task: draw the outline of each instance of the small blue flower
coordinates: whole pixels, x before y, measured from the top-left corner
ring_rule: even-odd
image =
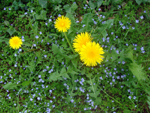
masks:
[[[134,96],[133,99],[136,99],[136,96]]]
[[[51,20],[53,19],[49,19],[49,22],[53,21]]]
[[[37,35],[34,37],[37,39],[40,37]]]
[[[131,99],[131,96],[127,97],[130,99]]]
[[[121,7],[121,5],[118,5],[118,9],[122,8]]]
[[[141,47],[141,51],[144,51],[144,47]]]
[[[72,103],[75,101],[72,99],[71,102]]]
[[[144,19],[144,17],[142,16],[139,18]]]
[[[27,12],[23,13],[26,15],[27,15]]]
[[[22,39],[23,43],[25,40],[26,39]]]
[[[76,22],[77,23],[79,23],[78,19]]]
[[[136,23],[139,23],[139,20],[136,20]]]
[[[121,28],[125,29],[127,27],[124,26]]]
[[[54,101],[50,100],[50,104],[51,103]]]
[[[36,44],[33,44],[34,47],[36,47]]]
[[[125,64],[125,61],[122,61],[122,64]]]
[[[31,99],[30,97],[30,101],[33,101],[32,97]]]
[[[53,109],[55,106],[56,105],[52,105]]]
[[[99,79],[103,80],[102,76],[101,78],[100,76]]]

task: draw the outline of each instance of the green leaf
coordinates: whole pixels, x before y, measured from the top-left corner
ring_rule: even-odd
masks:
[[[54,54],[62,54],[63,52],[63,50],[59,48],[58,47],[56,44],[52,44],[52,50]]]
[[[125,53],[126,53],[125,56],[125,57],[130,59],[130,61],[131,59],[133,63],[134,62],[133,55],[133,51],[131,47],[132,46],[129,46]]]
[[[17,85],[16,83],[15,83],[8,83],[4,85],[3,88],[6,89],[13,89],[18,86]]]
[[[118,56],[119,56],[114,49],[113,51],[112,49],[112,54],[111,52],[112,57],[112,61],[116,60],[117,58],[118,60]]]
[[[31,47],[33,45],[31,43],[25,42],[24,41],[23,45]]]
[[[102,4],[103,0],[98,0],[97,3],[97,7],[99,8]]]
[[[90,96],[95,98],[95,94],[93,93],[89,93]]]
[[[88,29],[89,27],[90,29],[89,24],[92,23],[93,23],[92,18],[92,14],[90,13],[86,13],[88,14],[85,14],[83,18],[82,23],[85,24],[86,32]]]
[[[30,81],[26,81],[22,83],[22,86],[27,86],[32,82]]]
[[[26,15],[22,14],[24,15],[19,15],[20,18],[22,18]]]
[[[37,34],[38,28],[38,22],[35,22],[33,26],[33,28],[36,34]]]
[[[126,108],[125,110],[124,108],[124,113],[131,113],[131,110],[130,110]]]
[[[69,66],[67,70],[67,73],[70,73],[72,75],[79,74],[76,72]]]
[[[47,11],[43,10],[40,12],[40,15],[36,14],[36,19],[39,20],[46,20],[47,19],[46,16]]]
[[[102,103],[102,99],[99,97],[97,97],[95,101],[96,103],[96,104],[100,105]]]
[[[120,3],[124,4],[125,2],[122,3],[122,1],[120,0],[112,0],[112,3],[113,5],[118,4]]]
[[[90,73],[86,74],[87,77],[89,78],[93,75]],[[89,83],[90,84],[91,84],[90,80]],[[88,82],[88,81],[87,80],[87,82]]]
[[[76,3],[73,3],[71,6],[71,12],[73,13],[78,7]]]
[[[70,22],[74,24],[75,23],[75,19],[73,15],[74,14],[68,13],[67,12],[66,17],[67,17],[72,21]]]
[[[90,0],[89,2],[89,6],[93,9],[95,9],[95,7],[96,7],[94,3]]]
[[[59,11],[61,9],[61,5],[58,5],[57,7],[56,5],[54,9]]]
[[[52,81],[62,80],[61,76],[58,72],[57,70],[56,72],[52,73],[49,78],[50,83]]]
[[[84,75],[86,73],[85,68],[85,66],[81,71],[81,75]]]
[[[77,59],[74,59],[70,61],[72,62],[72,63],[75,68],[76,69],[77,69],[77,65],[78,63]]]
[[[150,101],[150,95],[146,97],[148,98],[148,101]]]
[[[144,80],[145,80],[145,72],[143,71],[143,67],[142,66],[137,64],[134,62],[130,64],[129,67],[130,70],[133,74],[139,81]]]
[[[114,21],[114,19],[110,19],[106,21],[104,25],[106,26],[106,29],[111,27]]]
[[[73,14],[68,12],[66,15],[66,17],[68,17],[71,21],[71,27],[68,32],[68,34],[73,33],[71,32],[75,32],[76,29],[75,29],[74,25],[76,24],[75,19],[73,15]]]
[[[47,6],[47,0],[39,0],[39,4],[40,4],[42,8],[46,8]]]
[[[64,7],[62,8],[64,8],[66,12],[71,13],[71,10],[69,5],[67,4],[68,5],[64,5]]]
[[[147,102],[149,106],[150,109],[150,95],[148,96],[147,97]]]
[[[71,6],[71,8],[68,4],[63,7],[65,9],[67,13],[72,13],[70,14],[74,13],[74,12],[77,8],[78,7],[76,3],[73,3]]]
[[[1,40],[5,38],[5,36],[1,36],[0,39]]]
[[[49,1],[55,4],[57,4],[62,2],[62,0],[51,0]]]
[[[136,0],[136,2],[139,6],[142,2],[142,0]]]
[[[11,28],[7,29],[7,31],[10,35],[11,36],[17,31],[15,29],[10,27]]]
[[[62,77],[62,76],[66,78],[69,78],[70,79],[69,75],[66,73],[68,73],[65,68],[66,67],[63,67],[60,72],[59,74],[58,71],[55,72],[50,75],[49,79],[50,83],[52,81],[63,80]]]
[[[59,47],[55,44],[52,45],[52,49],[53,53],[57,56],[57,58],[63,59],[61,58],[66,58],[68,60],[69,59],[70,60],[75,58],[79,55],[75,54],[77,55],[69,55],[69,56],[65,54],[64,55],[65,51],[61,48]]]
[[[89,93],[90,96],[96,98],[97,98],[98,94],[99,96],[99,91],[94,92],[96,93]]]
[[[64,78],[69,78],[70,80],[70,78],[67,73],[65,67],[64,67],[61,69],[60,76],[66,77]]]
[[[29,65],[28,67],[31,73],[32,72],[35,70],[35,63],[33,59],[32,61],[28,61]]]
[[[46,35],[51,36],[58,37],[58,35],[53,33],[49,34]]]
[[[6,36],[1,36],[0,38],[0,42],[6,42],[6,44],[10,44],[7,42],[9,42],[7,38],[4,37]]]
[[[7,27],[8,26],[10,25],[9,21],[4,21],[4,23]]]
[[[76,58],[80,55],[76,54],[74,55],[66,55],[67,59],[71,60]]]
[[[103,27],[99,27],[98,26],[97,31],[102,34],[105,39],[107,35],[106,29]]]

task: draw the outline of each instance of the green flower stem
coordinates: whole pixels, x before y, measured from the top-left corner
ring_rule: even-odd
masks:
[[[107,96],[111,98],[115,101],[122,106],[122,104],[111,96],[107,94],[104,90],[102,90]]]
[[[65,32],[64,33],[65,37],[70,47],[74,54],[75,54],[75,53],[69,41]]]
[[[24,54],[30,52],[40,50],[39,48],[37,49],[31,49],[22,53],[19,54]]]

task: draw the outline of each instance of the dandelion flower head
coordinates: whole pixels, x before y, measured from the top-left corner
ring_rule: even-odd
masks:
[[[19,49],[17,48],[21,47],[22,43],[22,41],[19,37],[15,36],[13,38],[12,36],[10,40],[9,41],[10,47],[14,49]]]
[[[87,42],[91,42],[92,39],[90,34],[87,32],[79,34],[78,34],[74,40],[72,41],[74,41],[73,46],[74,47],[76,52],[80,52],[81,49],[84,44],[85,46]]]
[[[57,18],[55,22],[55,25],[54,25],[57,30],[61,32],[67,32],[67,31],[70,27],[71,26],[71,22],[69,18],[64,16],[61,16]]]
[[[100,64],[103,60],[104,56],[101,55],[104,54],[103,48],[97,43],[93,42],[89,42],[87,43],[85,44],[87,45],[83,45],[83,46],[79,54],[80,54],[80,58],[84,63],[86,66],[96,66],[98,62]]]

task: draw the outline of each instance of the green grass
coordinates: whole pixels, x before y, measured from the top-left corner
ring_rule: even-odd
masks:
[[[47,113],[51,112],[62,113],[90,112],[94,113],[105,112],[122,113],[139,112],[150,113],[150,56],[150,3],[144,2],[139,5],[139,2],[133,0],[129,1],[120,0],[113,2],[110,0],[105,0],[100,4],[99,0],[92,0],[91,2],[76,0],[68,0],[64,1],[60,0],[31,0],[21,1],[17,0],[5,1],[3,0],[0,9],[1,9],[0,28],[0,106],[0,112],[5,113],[26,113],[30,112],[35,113]],[[71,21],[71,27],[66,34],[72,45],[74,37],[79,33],[84,32],[89,32],[93,38],[93,40],[101,45],[105,51],[104,58],[101,64],[93,67],[88,67],[80,60],[80,56],[76,53],[74,55],[68,44],[64,34],[57,31],[54,26],[55,21],[59,15],[66,15]],[[23,41],[23,45],[17,50],[12,49],[9,45],[9,39],[14,36],[19,36]]]

